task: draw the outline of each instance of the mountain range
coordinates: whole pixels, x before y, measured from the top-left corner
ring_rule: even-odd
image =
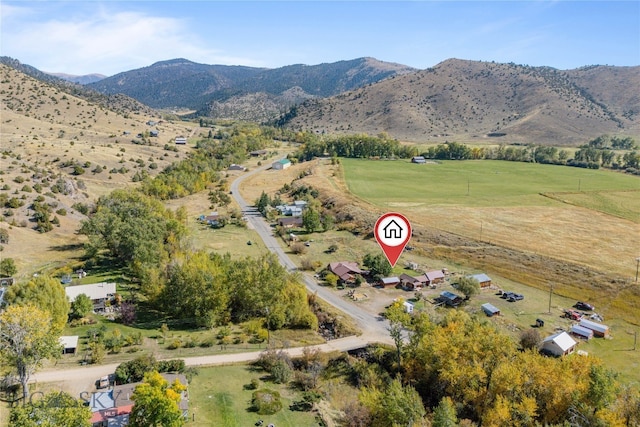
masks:
[[[298,64],[272,69],[250,67],[200,64],[182,58],[154,63],[147,67],[120,73],[83,86],[71,83],[11,60],[21,66],[20,70],[34,77],[78,91],[86,90],[88,94],[123,95],[151,108],[189,110],[193,116],[276,123],[292,129],[314,131],[320,133],[385,133],[402,141],[420,143],[443,142],[453,140],[462,142],[535,143],[554,145],[577,145],[604,134],[638,137],[640,133],[640,67],[590,66],[569,70],[490,62],[449,59],[431,68],[419,70],[403,65],[366,58],[315,65]]]

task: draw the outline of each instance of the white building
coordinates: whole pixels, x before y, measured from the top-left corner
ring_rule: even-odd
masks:
[[[542,346],[542,351],[556,356],[562,356],[570,354],[575,350],[577,343],[568,333],[563,331],[557,334],[552,335],[544,339]]]

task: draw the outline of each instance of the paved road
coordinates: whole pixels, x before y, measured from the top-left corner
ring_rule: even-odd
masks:
[[[388,321],[379,319],[376,314],[372,314],[349,302],[328,288],[319,285],[317,281],[310,275],[300,271],[307,289],[325,301],[352,317],[363,332],[363,338],[370,342],[379,342],[392,343],[388,330]],[[232,194],[245,216],[262,239],[269,250],[277,255],[282,265],[292,272],[299,270],[277,241],[272,227],[267,223],[262,215],[252,206],[248,205],[240,193],[239,189],[242,182],[254,174],[265,171],[271,165],[266,165],[246,173],[240,176],[232,182],[231,187]]]

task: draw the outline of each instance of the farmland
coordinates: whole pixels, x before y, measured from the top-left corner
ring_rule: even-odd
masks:
[[[640,233],[640,205],[640,180],[636,177],[614,172],[545,165],[495,161],[467,161],[420,165],[409,164],[405,161],[389,162],[378,162],[344,159],[342,163],[347,186],[354,195],[383,209],[403,211],[413,221],[434,228],[490,243],[565,260],[629,278],[635,273],[635,259],[638,255],[637,237]],[[375,172],[376,180],[370,179]]]

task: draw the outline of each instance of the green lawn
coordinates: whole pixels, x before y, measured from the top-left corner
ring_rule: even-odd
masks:
[[[241,427],[252,427],[257,420],[262,419],[265,427],[271,423],[278,427],[309,427],[321,425],[312,413],[291,411],[288,406],[294,401],[300,398],[299,392],[286,385],[275,384],[261,379],[266,379],[264,371],[256,371],[251,366],[243,365],[233,365],[220,367],[204,368],[199,369],[198,375],[194,376],[189,388],[190,404],[190,412],[196,419],[188,424],[192,426]],[[282,396],[283,406],[282,410],[273,415],[260,415],[249,410],[252,391],[244,388],[253,378],[260,379],[260,388],[267,388],[278,391]]]
[[[435,205],[455,205],[476,207],[541,206],[556,204],[539,193],[623,190],[640,190],[640,181],[637,177],[607,170],[593,170],[563,166],[548,165],[501,161],[445,161],[435,164],[415,165],[406,160],[390,161],[375,161],[356,159],[341,159],[347,184],[352,193],[379,206],[385,206],[391,203],[413,203]]]

